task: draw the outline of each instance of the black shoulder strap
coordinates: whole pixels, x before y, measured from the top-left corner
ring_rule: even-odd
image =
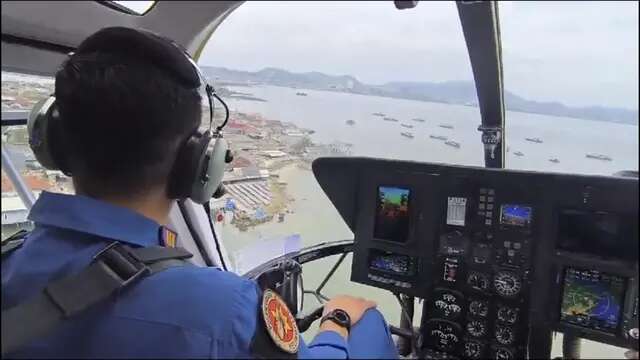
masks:
[[[1,352],[3,357],[35,339],[45,335],[60,325],[62,321],[78,314],[131,285],[136,281],[171,267],[188,265],[185,260],[193,255],[182,248],[151,247],[147,248],[131,248],[118,242],[114,242],[99,252],[88,267],[79,273],[51,282],[41,293],[30,300],[2,312],[1,326],[2,334]]]
[[[7,238],[2,241],[1,249],[1,253],[2,259],[6,255],[11,253],[22,246],[27,234],[29,232],[23,229],[11,235]]]

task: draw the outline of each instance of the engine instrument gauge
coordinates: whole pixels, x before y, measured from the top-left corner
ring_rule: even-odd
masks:
[[[469,334],[470,335],[474,337],[481,337],[487,334],[487,326],[485,322],[481,320],[471,320],[466,324],[466,329]]]
[[[504,322],[509,324],[513,324],[516,323],[518,316],[518,309],[507,306],[499,306],[498,310],[497,311],[497,317],[499,321]]]
[[[495,331],[495,337],[497,341],[501,344],[505,345],[509,345],[513,343],[515,339],[515,334],[513,329],[509,327],[505,326],[503,326],[497,325]]]
[[[489,310],[489,306],[487,301],[483,300],[471,300],[469,304],[468,311],[472,316],[482,317],[486,317],[488,314]]]
[[[483,352],[484,344],[479,341],[470,339],[465,341],[464,346],[464,350],[463,350],[465,359],[466,358],[474,359],[478,359],[482,358]]]
[[[458,325],[448,321],[436,320],[427,325],[427,329],[428,341],[432,346],[441,351],[450,352],[456,348],[460,340],[460,329]]]
[[[489,288],[489,279],[487,275],[483,273],[473,271],[468,274],[467,280],[467,284],[472,288],[476,290],[485,291]]]
[[[499,347],[495,349],[495,359],[498,360],[506,360],[513,359],[514,357],[514,353],[509,349],[501,347]]]
[[[445,290],[435,292],[433,305],[436,317],[450,319],[455,319],[459,317],[462,312],[463,304],[462,295],[456,293],[451,291]]]
[[[522,283],[516,275],[511,272],[507,271],[499,271],[494,277],[493,285],[497,294],[504,297],[513,297],[517,295],[520,291],[522,287]]]

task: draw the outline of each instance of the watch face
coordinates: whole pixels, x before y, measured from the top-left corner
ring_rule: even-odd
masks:
[[[335,318],[339,321],[345,324],[348,324],[349,322],[349,318],[345,311],[335,311],[334,314]]]

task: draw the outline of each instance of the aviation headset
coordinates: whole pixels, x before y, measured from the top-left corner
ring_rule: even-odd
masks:
[[[184,86],[195,89],[203,87],[209,101],[210,125],[208,130],[201,132],[198,128],[182,143],[170,174],[168,184],[168,197],[180,199],[189,198],[198,203],[203,204],[207,202],[215,195],[221,195],[223,191],[222,182],[225,163],[232,162],[232,155],[221,131],[228,121],[229,111],[225,103],[215,93],[214,88],[206,82],[206,78],[190,56],[176,43],[147,31],[121,27],[111,27],[100,30],[83,41],[73,54],[69,57],[96,52],[120,55],[146,60],[170,74]],[[29,114],[28,123],[29,144],[37,160],[46,168],[52,170],[60,170],[68,175],[72,174],[61,142],[60,117],[55,97],[52,95],[36,104]],[[224,123],[213,130],[213,96],[224,105],[226,113]]]

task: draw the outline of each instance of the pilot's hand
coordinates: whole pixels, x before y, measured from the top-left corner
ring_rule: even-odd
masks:
[[[630,351],[625,352],[625,358],[628,359],[639,359],[639,355],[638,351],[632,350],[628,350]]]
[[[375,308],[377,303],[364,299],[346,295],[340,295],[330,300],[324,305],[323,316],[335,309],[340,309],[346,312],[349,316],[351,320],[351,326],[357,323],[362,317],[365,311],[371,308]],[[331,321],[325,321],[320,326],[320,331],[334,331],[338,333],[346,339],[348,335],[347,329],[340,326]]]
[[[352,326],[356,324],[361,318],[365,311],[371,308],[375,308],[377,304],[375,302],[361,298],[345,295],[340,295],[330,300],[324,305],[323,316],[335,309],[340,309],[346,312],[350,316]]]

